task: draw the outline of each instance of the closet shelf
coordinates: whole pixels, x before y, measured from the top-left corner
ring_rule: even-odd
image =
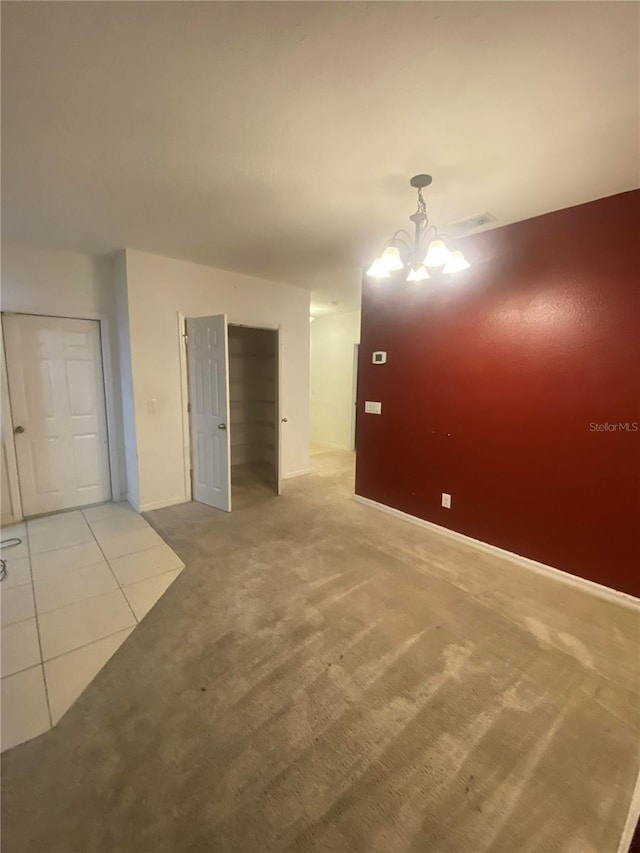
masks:
[[[259,399],[252,398],[248,399],[231,399],[230,401],[231,405],[239,406],[240,405],[248,405],[264,404],[275,405],[276,402],[275,399]]]
[[[231,431],[234,427],[245,426],[267,426],[275,428],[276,427],[276,423],[272,421],[264,420],[251,420],[239,421],[232,418],[230,424]]]
[[[275,443],[267,443],[259,441],[241,442],[234,443],[232,440],[231,445],[232,450],[239,448],[245,447],[258,447],[269,450],[275,450]]]
[[[264,405],[266,404],[275,405],[276,400],[257,400],[253,399],[249,400],[244,399],[242,400],[230,400],[230,406],[246,406],[259,404]]]

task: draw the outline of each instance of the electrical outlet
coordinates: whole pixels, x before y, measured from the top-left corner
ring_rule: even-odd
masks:
[[[450,509],[451,507],[451,495],[446,493],[442,493],[441,502],[441,506],[444,508]]]

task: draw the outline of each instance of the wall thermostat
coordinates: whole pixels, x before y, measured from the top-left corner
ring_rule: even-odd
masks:
[[[377,351],[373,352],[372,359],[373,364],[385,364],[387,360],[387,353],[383,351]]]

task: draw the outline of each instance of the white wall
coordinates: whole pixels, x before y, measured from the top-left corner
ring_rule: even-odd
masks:
[[[1,294],[2,310],[29,313],[59,315],[66,311],[73,311],[69,316],[80,317],[89,317],[98,313],[114,315],[114,303],[110,280],[111,259],[103,257],[99,258],[83,254],[40,247],[3,240],[1,251],[2,290]]]
[[[230,323],[273,327],[282,326],[282,416],[288,418],[288,423],[282,425],[282,469],[285,476],[309,470],[309,291],[209,267],[127,249],[126,266],[135,424],[137,436],[139,499],[142,510],[188,500],[188,454],[183,431],[183,401],[181,395],[181,376],[178,313],[191,317],[226,313]],[[149,411],[148,400],[156,399],[155,411]]]
[[[343,449],[353,449],[352,442],[354,409],[353,404],[354,372],[354,345],[360,341],[360,311],[319,317],[311,325],[311,435],[314,444]]]
[[[116,499],[125,496],[126,491],[120,397],[118,352],[115,303],[112,281],[112,258],[90,256],[77,253],[33,246],[3,239],[1,255],[1,306],[3,311],[95,319],[100,315],[107,319],[110,364],[105,366],[105,382],[110,382],[112,410],[109,426],[109,441],[116,458],[111,457],[112,478],[116,491]]]
[[[138,510],[140,504],[139,495],[137,438],[135,418],[128,304],[126,254],[124,250],[114,256],[112,269],[115,304],[119,370],[118,380],[120,389],[123,433],[124,464],[126,471],[127,497],[132,506]]]

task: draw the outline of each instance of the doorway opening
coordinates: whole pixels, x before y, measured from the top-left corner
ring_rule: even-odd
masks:
[[[232,498],[242,506],[258,498],[281,493],[281,426],[280,397],[281,343],[279,329],[228,324],[225,314],[185,319],[187,405],[190,487],[192,499],[227,512],[232,510]]]
[[[235,501],[271,492],[278,495],[278,334],[276,330],[233,325],[228,326],[229,360],[229,395],[232,497]]]
[[[355,342],[354,347],[353,362],[352,385],[352,413],[351,436],[351,444],[350,449],[355,452],[357,449],[357,431],[358,409],[358,387],[359,365],[360,344]]]

